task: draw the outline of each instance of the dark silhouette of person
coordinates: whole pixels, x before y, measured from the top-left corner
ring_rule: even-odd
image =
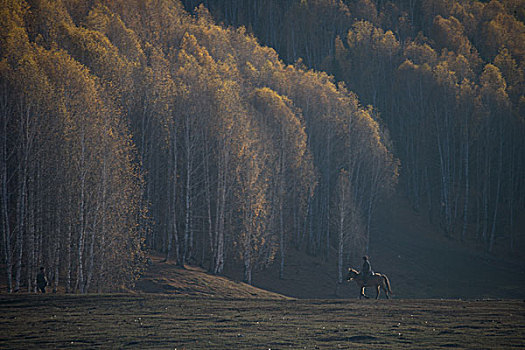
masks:
[[[363,258],[364,262],[363,263],[361,272],[363,277],[363,283],[366,285],[367,282],[369,277],[373,275],[373,273],[369,259],[369,257],[365,255]]]
[[[40,267],[40,271],[37,275],[37,286],[41,293],[45,293],[45,287],[46,287],[48,283],[45,275],[45,271],[44,267]]]

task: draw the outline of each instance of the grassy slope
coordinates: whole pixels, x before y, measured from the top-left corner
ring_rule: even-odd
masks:
[[[512,260],[506,257],[490,255],[467,247],[454,239],[446,238],[434,225],[429,224],[425,214],[417,217],[403,198],[396,197],[394,205],[384,205],[380,207],[381,212],[376,222],[376,233],[371,240],[371,253],[375,268],[388,274],[400,297],[421,298],[525,298],[525,262],[518,260]]]
[[[512,262],[497,259],[493,256],[477,252],[445,237],[432,226],[424,216],[415,215],[403,198],[395,197],[392,202],[379,208],[371,243],[370,254],[374,269],[389,275],[396,298],[465,298],[472,299],[495,298],[525,298],[525,269],[523,263]],[[189,267],[185,270],[176,268],[172,262],[163,263],[160,258],[153,258],[153,264],[137,286],[138,291],[195,295],[231,297],[279,298],[284,295],[299,298],[352,298],[358,296],[358,290],[354,283],[336,284],[336,259],[333,255],[328,262],[321,258],[309,256],[304,253],[291,249],[287,257],[284,279],[278,279],[278,263],[264,271],[256,271],[252,280],[257,288],[235,281],[242,280],[242,270],[226,270],[227,278],[209,275],[202,269]],[[355,267],[359,268],[360,261],[356,261]]]
[[[177,267],[173,261],[165,261],[156,255],[151,258],[151,264],[142,277],[137,283],[135,290],[144,293],[159,293],[185,295],[195,297],[243,298],[287,299],[287,297],[221,276],[215,276],[198,267],[188,266],[184,269]]]
[[[390,279],[396,298],[468,298],[472,299],[495,298],[525,298],[525,261],[505,259],[476,251],[463,245],[456,240],[447,238],[434,226],[429,224],[425,215],[417,216],[403,197],[395,196],[390,202],[379,206],[370,243],[370,255],[374,270],[385,273]],[[328,263],[321,258],[311,257],[292,249],[288,254],[284,280],[278,280],[278,266],[272,266],[268,270],[256,273],[253,278],[256,286],[294,297],[305,298],[345,298],[358,296],[358,288],[353,284],[336,285],[336,259],[333,255]],[[240,278],[240,271],[230,273],[233,277]],[[360,269],[360,261],[356,260],[353,266]]]

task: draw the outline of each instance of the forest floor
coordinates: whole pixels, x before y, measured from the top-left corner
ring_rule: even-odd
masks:
[[[417,215],[410,207],[408,201],[397,195],[391,202],[379,206],[374,222],[370,243],[370,258],[374,271],[386,274],[389,278],[396,298],[449,298],[466,299],[511,298],[525,299],[525,262],[523,258],[489,254],[462,243],[457,238],[447,238],[436,226],[429,223],[425,214]],[[335,253],[327,260],[321,257],[312,257],[291,248],[287,254],[284,279],[278,279],[279,270],[278,263],[264,271],[254,272],[253,283],[257,287],[298,298],[349,298],[358,296],[358,287],[353,283],[335,284],[337,273],[337,260]],[[227,275],[235,279],[241,279],[242,271],[226,271]],[[353,268],[361,269],[361,257],[355,257]]]
[[[424,215],[416,215],[404,198],[397,196],[387,205],[379,205],[370,241],[370,255],[373,269],[388,276],[396,299],[414,298],[419,299],[525,299],[525,259],[498,256],[480,251],[461,243],[456,239],[447,238],[432,225]],[[337,270],[335,251],[328,259],[312,256],[291,247],[287,250],[284,278],[280,280],[278,261],[263,271],[254,270],[252,285],[242,283],[242,269],[226,268],[224,276],[215,276],[208,273],[204,267],[188,266],[184,269],[177,267],[173,261],[164,261],[162,256],[152,255],[150,264],[132,292],[178,294],[200,297],[243,298],[283,298],[338,299],[357,298],[359,291],[355,283],[336,284]],[[5,271],[0,275],[0,290],[6,290]],[[360,270],[361,261],[359,255],[352,266]],[[0,266],[0,271],[4,271],[6,266]]]
[[[380,205],[374,225],[370,246],[370,255],[374,270],[385,274],[389,277],[396,299],[412,298],[455,299],[525,299],[525,262],[519,259],[503,258],[480,251],[461,243],[456,239],[447,238],[432,225],[424,215],[416,215],[403,198],[395,197],[393,205]],[[359,290],[355,283],[336,284],[337,269],[335,253],[328,259],[308,255],[291,247],[287,253],[284,278],[280,280],[278,262],[263,271],[254,271],[252,287],[242,282],[242,269],[226,268],[224,277],[209,275],[204,268],[189,266],[185,269],[178,268],[172,261],[164,262],[162,257],[152,256],[152,263],[135,288],[137,292],[180,294],[203,296],[275,298],[274,293],[295,298],[315,298],[322,299],[353,298],[358,296]],[[357,256],[353,267],[360,269],[361,261]]]
[[[475,301],[418,299],[390,300],[262,299],[236,299],[154,294],[70,295],[0,294],[0,349],[72,349],[97,348],[212,349],[357,349],[435,349],[446,348],[469,349],[505,349],[525,347],[525,302],[518,300],[498,300]]]
[[[374,260],[374,268],[387,274],[396,286],[397,296],[404,298],[454,298],[473,299],[496,298],[518,298],[525,299],[525,255],[492,254],[461,242],[458,236],[447,238],[437,226],[430,224],[426,215],[416,215],[405,199],[397,197],[394,206],[382,205],[377,216],[375,233],[371,238],[371,255]]]

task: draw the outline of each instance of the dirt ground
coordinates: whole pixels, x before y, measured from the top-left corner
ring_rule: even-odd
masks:
[[[525,302],[521,300],[496,300],[474,301],[446,300],[356,300],[329,300],[227,299],[182,296],[116,294],[110,295],[0,295],[0,349],[90,348],[223,349],[435,349],[445,348],[468,349],[508,349],[525,347]]]

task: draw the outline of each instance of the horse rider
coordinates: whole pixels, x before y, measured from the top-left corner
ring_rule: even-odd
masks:
[[[361,272],[363,280],[364,285],[366,285],[368,278],[374,274],[372,270],[371,265],[369,259],[369,257],[365,255],[363,258],[364,262],[363,263]]]

